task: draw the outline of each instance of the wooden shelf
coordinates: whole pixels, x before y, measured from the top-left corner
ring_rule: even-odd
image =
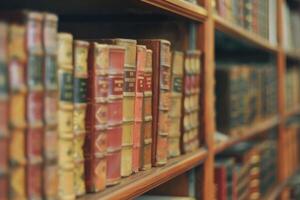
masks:
[[[300,114],[300,106],[297,107],[293,109],[294,110],[288,111],[286,112],[285,117],[288,118],[295,115]]]
[[[78,199],[81,200],[94,200],[117,199],[132,199],[150,190],[185,172],[202,163],[206,159],[207,155],[207,149],[202,148],[194,152],[180,156],[176,158],[170,159],[166,165],[161,167],[157,167],[147,171],[142,171],[138,173],[127,178],[122,179],[120,184],[112,187],[107,188],[102,192],[97,193],[93,194],[88,194]]]
[[[207,11],[202,7],[198,5],[193,4],[182,0],[140,0],[143,2],[151,5],[168,11],[175,14],[197,21],[204,21],[207,16]]]
[[[240,142],[245,141],[251,138],[260,134],[264,131],[269,129],[275,126],[279,123],[279,118],[276,116],[275,116],[268,119],[258,123],[244,130],[240,137],[233,138],[228,140],[228,141],[217,144],[215,144],[215,148],[214,153],[216,154],[221,152],[227,148],[228,148]]]
[[[291,59],[292,60],[300,61],[300,51],[286,51],[286,53],[285,53],[287,58]]]
[[[219,16],[215,14],[214,16],[215,28],[219,30],[232,36],[237,37],[242,40],[249,42],[254,45],[271,52],[277,52],[278,50],[277,46],[272,45],[268,40],[254,33],[252,33],[237,25],[231,23],[225,20]]]

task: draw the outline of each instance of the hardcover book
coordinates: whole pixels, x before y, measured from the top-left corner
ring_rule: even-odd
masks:
[[[170,119],[170,131],[169,136],[168,153],[169,157],[175,157],[179,155],[180,155],[180,148],[181,128],[180,130],[182,107],[182,103],[183,81],[183,74],[184,60],[184,56],[183,52],[175,51],[173,53],[172,51],[171,82],[171,100],[170,115],[169,113]]]
[[[73,101],[74,105],[73,116],[73,122],[74,144],[74,151],[75,173],[75,178],[74,176],[75,181],[74,186],[76,195],[79,196],[85,194],[86,190],[85,188],[84,173],[84,156],[83,149],[85,138],[86,130],[85,121],[86,117],[87,97],[88,63],[88,59],[89,43],[85,41],[79,40],[75,40],[73,45],[74,51],[73,49],[74,55],[74,66],[73,75],[74,73],[73,82]]]
[[[107,111],[108,115],[107,130],[107,177],[106,185],[113,185],[119,183],[121,176],[121,155],[122,141],[123,107],[123,92],[124,74],[125,52],[125,48],[115,45],[109,45],[108,48],[109,57],[108,61],[109,65],[108,74],[108,100]],[[130,164],[132,161],[130,159]],[[132,159],[132,156],[129,157]]]
[[[57,107],[58,99],[57,70],[57,34],[58,18],[55,14],[45,13],[43,17],[43,44],[44,50],[43,65],[44,101],[43,114],[44,124],[43,149],[43,158],[44,162],[43,169],[43,183],[42,185],[44,197],[46,199],[53,199],[57,198],[58,192],[58,185],[57,158],[58,150],[57,152],[58,144],[57,122],[58,112],[58,105]]]
[[[59,174],[58,188],[59,190],[59,198],[66,199],[75,199],[74,176],[75,176],[74,155],[74,145],[73,122],[73,111],[74,107],[73,102],[73,72],[74,68],[73,63],[73,35],[66,33],[59,33],[58,36],[58,90],[59,94],[58,121],[58,132],[59,140],[58,138],[59,150],[58,154]]]
[[[143,115],[144,85],[144,70],[146,66],[147,49],[146,46],[141,45],[137,45],[137,59],[136,63],[137,65],[136,70],[135,97],[135,106],[134,110],[135,114],[134,130],[133,135],[133,147],[132,168],[134,173],[138,172],[140,168],[141,164],[142,153],[141,148],[141,144],[143,141],[141,136],[142,136]]]
[[[141,152],[141,169],[143,170],[147,170],[151,168],[152,166],[151,162],[152,158],[152,66],[152,50],[148,49],[146,51],[146,64],[144,70],[144,81],[143,85],[144,90],[143,95],[143,108],[142,112],[143,116],[143,120],[141,136],[142,141]]]
[[[158,166],[163,165],[167,163],[168,151],[168,138],[170,125],[169,124],[170,95],[170,89],[171,85],[170,81],[171,69],[171,63],[170,42],[166,40],[156,39],[149,39],[147,40],[140,40],[139,42],[145,45],[152,50],[152,62],[153,66],[152,71],[153,80],[152,85],[152,95],[153,93],[152,102],[152,117],[153,115],[152,124],[152,166]]]
[[[87,106],[87,113],[89,113],[86,117],[86,127],[87,133],[84,146],[85,166],[85,180],[87,192],[97,192],[103,190],[106,185],[107,162],[106,158],[107,150],[107,134],[108,112],[108,92],[109,88],[108,81],[109,55],[109,50],[108,45],[101,45],[95,42],[91,42],[89,47],[88,60],[88,81]]]
[[[183,153],[194,151],[200,146],[199,128],[199,124],[200,118],[199,119],[200,107],[200,86],[201,64],[201,59],[200,61],[201,52],[197,50],[191,50],[186,53],[184,67],[184,90],[183,105],[182,128],[181,145]]]

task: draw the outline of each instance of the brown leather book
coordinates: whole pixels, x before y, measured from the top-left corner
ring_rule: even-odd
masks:
[[[201,52],[197,50],[191,50],[186,53],[185,57],[184,72],[184,93],[183,102],[182,131],[182,136],[181,145],[183,153],[190,152],[195,150],[199,147],[200,143],[199,138],[200,140],[199,133],[199,124],[200,120],[199,116],[200,112],[200,90],[201,64],[200,55],[201,57]]]
[[[9,101],[8,86],[8,24],[4,22],[0,22],[0,79],[2,80],[0,83],[0,110],[1,114],[0,125],[0,155],[1,153],[0,162],[0,199],[8,199],[8,180],[9,168],[8,164],[9,154],[9,136],[8,117],[9,113],[8,112]]]
[[[57,198],[58,192],[58,174],[57,170],[58,138],[57,130],[58,102],[58,96],[57,73],[57,34],[58,18],[56,15],[49,13],[44,13],[43,18],[43,45],[44,49],[43,66],[44,100],[43,114],[44,124],[43,151],[43,159],[44,163],[43,168],[43,181],[42,188],[45,199],[53,199]]]
[[[58,128],[58,133],[59,137],[58,141],[59,147],[58,157],[59,171],[59,179],[58,183],[59,193],[59,198],[64,199],[75,199],[74,176],[75,176],[74,155],[74,145],[73,122],[73,111],[74,107],[73,102],[73,68],[74,70],[73,61],[73,35],[66,33],[59,33],[58,36],[58,89],[59,93]]]
[[[89,47],[88,62],[88,82],[87,105],[87,113],[89,113],[86,117],[86,129],[87,131],[84,148],[85,164],[85,180],[87,192],[97,192],[103,190],[106,185],[106,179],[107,163],[106,159],[107,143],[108,102],[108,79],[109,57],[109,52],[108,45],[101,45],[95,42],[91,42]]]
[[[88,60],[89,43],[85,41],[79,40],[74,40],[74,51],[73,49],[74,56],[74,66],[73,75],[74,73],[73,82],[73,101],[74,105],[73,116],[73,122],[74,144],[74,150],[75,172],[75,181],[74,186],[76,195],[78,196],[82,195],[86,193],[84,177],[84,162],[83,149],[85,138],[86,131],[85,122],[86,116],[87,98]]]
[[[141,169],[143,170],[147,170],[151,168],[152,166],[151,159],[152,161],[152,50],[148,49],[146,51],[146,63],[144,71],[143,96],[143,110],[142,108],[143,119],[141,137],[142,142],[141,147]]]
[[[153,53],[152,58],[152,62],[153,66],[152,71],[153,78],[152,91],[153,95],[152,100],[152,114],[153,118],[152,123],[152,165],[156,166],[163,165],[167,163],[168,151],[168,138],[170,125],[169,124],[169,118],[170,96],[170,83],[171,65],[170,42],[166,40],[156,39],[147,39],[145,40],[140,40],[139,43],[146,45]]]
[[[132,168],[135,173],[139,171],[141,163],[141,145],[142,141],[143,141],[141,137],[142,133],[143,117],[143,104],[144,82],[144,71],[146,64],[147,51],[146,46],[141,45],[137,45],[137,66],[136,70],[135,97],[135,106],[134,110],[135,120],[134,124],[133,141],[133,147],[132,164]]]
[[[25,151],[26,146],[25,131],[26,123],[25,119],[26,97],[26,90],[25,71],[26,67],[25,36],[25,27],[22,25],[14,23],[10,23],[9,26],[8,49],[8,57],[9,89],[9,95],[10,99],[9,108],[9,124],[11,125],[10,130],[9,159],[10,167],[9,190],[11,200],[12,199],[22,199],[26,198],[25,169],[26,162]]]
[[[121,176],[121,160],[122,138],[123,110],[123,88],[124,74],[125,52],[125,48],[115,45],[108,45],[109,57],[108,61],[109,65],[108,74],[108,100],[107,111],[108,115],[107,130],[107,175],[106,185],[113,185],[119,183]]]
[[[168,153],[169,157],[175,157],[179,155],[180,155],[180,149],[181,127],[180,128],[181,121],[182,105],[183,79],[184,57],[184,52],[175,51],[173,53],[172,51],[171,82],[171,100],[170,115],[169,113],[170,119],[170,128],[168,149]]]

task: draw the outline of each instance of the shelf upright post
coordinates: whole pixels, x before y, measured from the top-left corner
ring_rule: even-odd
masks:
[[[283,46],[284,48],[283,40],[284,42],[283,21],[283,6],[284,0],[277,0],[277,31],[278,45],[277,58],[277,62],[278,84],[277,82],[278,88],[278,109],[280,120],[279,122],[278,133],[278,181],[281,182],[285,181],[285,173],[283,156],[284,156],[283,150],[285,149],[284,144],[284,137],[283,137],[285,133],[285,93],[284,89],[285,79],[286,63],[286,59]]]
[[[207,158],[204,163],[203,170],[203,178],[200,190],[202,191],[202,200],[209,200],[214,199],[214,144],[215,122],[215,112],[214,107],[215,99],[214,89],[215,85],[214,74],[215,70],[214,51],[214,24],[213,17],[212,0],[198,0],[199,4],[204,6],[207,11],[207,19],[199,26],[198,33],[197,47],[203,51],[203,66],[202,81],[203,85],[202,92],[202,128],[201,130],[204,135],[204,140],[205,144],[208,149],[208,154]]]

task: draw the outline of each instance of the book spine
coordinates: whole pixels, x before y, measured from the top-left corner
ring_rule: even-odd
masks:
[[[133,138],[135,115],[134,111],[135,105],[135,95],[136,73],[136,40],[120,39],[116,39],[115,44],[119,45],[125,48],[125,60],[124,69],[123,102],[123,116],[122,139],[121,162],[121,177],[128,176],[132,173],[132,167],[133,145]]]
[[[180,129],[181,119],[182,99],[182,95],[183,89],[182,91],[183,73],[183,65],[184,60],[182,52],[173,52],[172,57],[172,67],[171,72],[172,70],[171,79],[171,100],[170,115],[169,113],[170,119],[170,131],[169,135],[168,156],[171,157],[175,157],[179,155],[180,155],[180,140],[181,134],[180,136],[181,131]]]
[[[184,95],[183,106],[184,110],[183,114],[182,131],[183,132],[182,139],[182,152],[189,152],[193,151],[198,148],[200,144],[199,137],[199,115],[200,105],[199,107],[200,102],[199,98],[200,94],[200,87],[201,65],[200,59],[201,51],[190,51],[186,53],[184,74],[185,72],[184,79]]]
[[[58,185],[59,193],[59,198],[64,199],[75,199],[74,179],[75,175],[74,156],[74,150],[73,117],[73,71],[73,35],[66,33],[58,33],[58,88],[59,96],[58,119],[58,134],[59,138],[58,140],[59,148],[58,157],[59,171],[58,169],[59,177]]]
[[[142,110],[143,115],[142,134],[141,139],[142,137],[142,148],[141,169],[143,170],[147,170],[151,168],[152,167],[151,163],[152,157],[152,50],[148,49],[146,51],[146,63],[144,71],[144,81],[143,86],[144,84],[143,101],[143,112]]]
[[[9,110],[10,138],[9,153],[10,173],[9,188],[10,198],[15,199],[26,199],[25,169],[26,162],[25,151],[26,146],[25,139],[25,131],[26,123],[25,118],[26,94],[25,69],[26,65],[25,38],[25,28],[23,25],[15,24],[10,24],[9,27],[8,52],[9,57],[8,57],[9,89],[9,95],[10,99]]]
[[[47,199],[53,199],[57,198],[58,192],[58,174],[57,170],[58,138],[57,130],[58,98],[57,73],[57,34],[58,18],[55,14],[44,13],[43,32],[44,59],[43,62],[44,94],[44,106],[43,110],[44,116],[44,126],[43,151],[43,157],[44,161],[43,170],[44,168],[43,177],[43,185],[42,183],[44,198]]]
[[[135,94],[135,109],[134,107],[135,115],[134,129],[133,136],[133,147],[132,168],[135,173],[139,171],[141,160],[140,162],[141,156],[141,144],[142,140],[141,136],[143,119],[143,103],[144,81],[144,71],[146,64],[146,59],[147,51],[146,46],[138,45],[137,48],[137,69],[136,73]]]
[[[160,41],[159,54],[160,54],[159,59],[159,94],[158,117],[158,128],[156,145],[157,145],[155,150],[156,152],[155,165],[160,166],[158,165],[163,165],[167,163],[168,151],[168,138],[170,125],[169,120],[170,98],[170,91],[171,83],[170,85],[171,67],[171,61],[170,56],[171,58],[170,47],[170,42],[162,40]]]
[[[87,91],[88,69],[87,63],[88,59],[88,51],[89,43],[84,41],[79,40],[75,40],[73,45],[74,59],[74,66],[73,75],[74,73],[73,82],[73,101],[74,105],[73,116],[73,122],[74,144],[74,151],[75,173],[75,181],[74,186],[76,195],[78,196],[82,195],[86,193],[84,178],[84,157],[83,148],[85,139],[86,131],[85,123],[87,102]]]
[[[86,118],[86,126],[87,134],[84,148],[85,162],[85,179],[87,192],[97,192],[103,190],[106,185],[106,177],[107,163],[106,158],[107,144],[107,140],[108,104],[108,80],[109,54],[107,45],[100,45],[96,43],[91,43],[90,45],[88,57],[89,62],[88,69],[88,80],[87,113],[89,113]]]
[[[41,185],[42,181],[42,148],[44,131],[43,122],[43,101],[44,93],[42,73],[43,59],[42,35],[43,25],[42,27],[43,14],[32,12],[27,12],[26,30],[27,58],[26,79],[28,90],[26,101],[26,118],[27,122],[26,141],[26,146],[27,168],[26,173],[27,195],[29,199],[42,199],[42,189]]]
[[[124,71],[125,49],[119,46],[109,45],[109,59],[108,82],[108,100],[107,111],[108,115],[107,142],[107,180],[106,185],[113,185],[119,183],[121,176],[121,159],[122,137],[123,111],[123,91]],[[132,156],[130,156],[130,164],[131,162]]]
[[[0,22],[0,79],[2,80],[0,83],[0,111],[2,114],[0,121],[0,155],[1,153],[0,162],[0,199],[8,199],[8,180],[9,168],[8,164],[9,148],[9,143],[8,116],[8,106],[9,108],[8,93],[8,26],[5,22]]]
[[[216,195],[218,200],[226,200],[227,198],[227,181],[226,177],[227,175],[226,171],[226,167],[223,165],[219,166],[216,166],[215,169],[215,183],[217,188],[217,192]]]

